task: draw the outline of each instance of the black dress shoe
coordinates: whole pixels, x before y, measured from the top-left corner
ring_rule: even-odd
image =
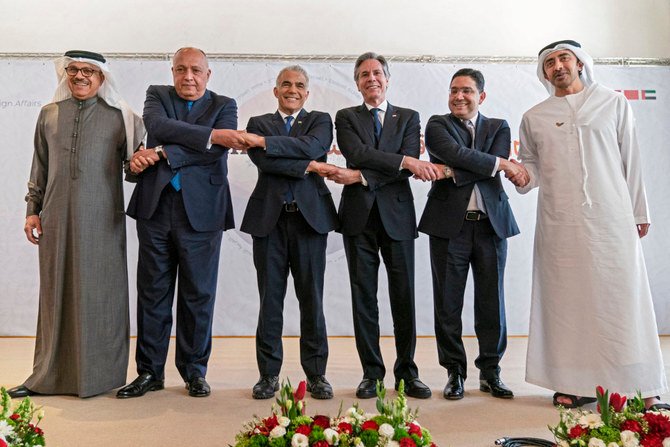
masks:
[[[508,399],[513,398],[514,395],[512,391],[503,383],[499,377],[495,377],[490,379],[480,379],[480,391],[491,393],[492,397]]]
[[[195,377],[186,383],[186,388],[190,397],[206,397],[210,395],[211,391],[210,385],[207,382],[204,377]]]
[[[417,378],[412,378],[404,382],[404,391],[406,396],[422,399],[426,399],[431,397],[432,393],[429,387],[422,382]],[[395,389],[398,391],[399,383],[395,383]]]
[[[11,398],[17,399],[35,395],[37,394],[23,385],[19,385],[8,390],[7,392]]]
[[[450,400],[458,400],[464,398],[464,378],[459,374],[453,373],[455,374],[449,374],[448,381],[444,389],[443,394],[444,398]]]
[[[274,397],[275,392],[279,390],[279,383],[278,376],[265,375],[261,375],[258,382],[254,386],[252,390],[252,397],[255,399],[268,399]]]
[[[156,378],[155,376],[150,373],[141,373],[135,380],[118,391],[116,397],[119,398],[131,398],[143,396],[145,394],[150,391],[162,390],[164,387],[164,381]]]
[[[360,383],[357,388],[356,393],[356,397],[360,399],[366,399],[373,398],[377,396],[376,387],[377,379],[372,379],[364,378]]]
[[[307,391],[311,393],[311,397],[318,399],[329,399],[333,398],[333,390],[330,384],[323,375],[317,375],[313,376],[307,376],[307,385],[306,387]]]

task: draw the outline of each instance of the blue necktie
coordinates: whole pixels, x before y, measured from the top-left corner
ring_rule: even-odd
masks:
[[[177,171],[170,181],[171,184],[176,191],[179,191],[181,188],[180,173]],[[194,102],[192,101],[187,101],[188,112],[189,111],[190,112],[192,108]]]
[[[291,124],[294,118],[294,117],[290,115],[285,118],[286,122],[285,123],[286,134],[290,134],[291,126]]]
[[[378,108],[374,108],[370,109],[373,115],[374,127],[375,139],[375,143],[378,143],[379,141],[382,129],[382,125],[379,117],[379,113],[380,109]]]
[[[286,203],[292,203],[294,200],[294,196],[292,190],[292,186],[290,182],[290,180],[288,184],[288,189],[286,193],[285,198]],[[291,124],[294,118],[294,117],[290,115],[285,118],[286,122],[285,123],[285,128],[287,135],[290,134],[291,126]]]

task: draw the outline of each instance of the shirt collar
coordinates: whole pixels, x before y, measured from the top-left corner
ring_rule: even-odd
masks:
[[[369,111],[375,108],[379,109],[380,111],[385,113],[388,107],[388,103],[387,100],[384,100],[381,104],[375,107],[366,103],[365,104],[366,107]]]

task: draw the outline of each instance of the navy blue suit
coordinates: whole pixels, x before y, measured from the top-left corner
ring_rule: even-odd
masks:
[[[169,161],[163,160],[141,172],[126,213],[137,220],[139,251],[137,279],[138,295],[138,335],[136,357],[138,374],[149,372],[159,379],[163,379],[172,321],[172,306],[176,281],[178,278],[176,365],[183,379],[187,381],[197,377],[205,377],[211,348],[211,331],[222,231],[234,227],[233,211],[227,177],[227,162],[228,148],[216,145],[207,148],[212,129],[237,129],[237,107],[234,100],[207,90],[188,110],[187,101],[179,97],[173,86],[149,86],[142,116],[148,132],[147,147],[163,145]],[[177,192],[169,182],[178,170],[181,178],[181,190]]]
[[[250,148],[247,154],[258,169],[258,180],[249,200],[240,230],[253,235],[253,254],[257,275],[260,303],[256,340],[256,353],[260,375],[279,376],[283,358],[282,337],[283,321],[283,309],[289,271],[294,279],[295,290],[300,307],[300,355],[302,368],[307,376],[324,375],[328,356],[327,332],[323,310],[323,293],[327,239],[328,233],[336,228],[338,223],[336,211],[331,195],[322,177],[315,173],[305,173],[311,160],[326,161],[332,138],[332,120],[327,113],[301,110],[288,134],[281,116],[278,112],[250,118],[246,131],[265,137],[266,148]],[[285,201],[295,201],[298,210],[285,207]]]
[[[518,229],[498,172],[492,176],[497,157],[508,159],[510,148],[510,129],[505,120],[490,119],[480,114],[476,124],[475,149],[471,149],[472,137],[460,118],[448,114],[432,116],[426,127],[426,143],[431,161],[453,167],[454,177],[434,182],[428,196],[428,200],[419,224],[419,231],[430,235],[430,250],[433,281],[435,328],[440,364],[452,373],[467,377],[467,361],[461,337],[462,329],[461,315],[465,288],[470,264],[473,268],[475,313],[475,330],[479,344],[479,355],[474,363],[480,370],[480,379],[491,379],[499,374],[499,362],[506,348],[506,329],[503,286],[507,244],[505,239],[520,233]],[[465,221],[465,215],[475,183],[479,189],[488,218],[477,221]]]
[[[413,359],[416,342],[414,279],[414,239],[418,236],[413,198],[408,179],[411,172],[399,169],[404,156],[419,158],[420,151],[420,127],[419,114],[412,110],[388,105],[385,115],[379,143],[375,145],[373,116],[364,104],[338,111],[335,124],[339,149],[346,159],[347,167],[360,170],[369,185],[363,186],[361,182],[343,187],[339,210],[339,214],[349,272],[356,343],[365,379],[383,379],[386,373],[379,343],[380,336],[377,294],[380,252],[387,271],[397,357],[394,366],[395,381],[418,378],[418,369]]]

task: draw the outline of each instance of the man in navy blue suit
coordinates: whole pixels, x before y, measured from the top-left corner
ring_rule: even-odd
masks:
[[[137,174],[137,184],[130,201],[127,214],[136,219],[139,248],[137,279],[138,300],[137,311],[137,339],[136,358],[138,378],[117,392],[119,398],[137,397],[163,388],[165,365],[172,323],[172,306],[176,282],[178,278],[176,344],[176,365],[190,396],[201,397],[210,395],[210,388],[205,379],[211,347],[211,332],[222,232],[234,226],[232,204],[227,178],[227,153],[229,148],[245,145],[237,130],[237,106],[233,99],[216,94],[206,88],[211,73],[205,53],[195,48],[182,48],[174,54],[172,72],[175,86],[150,86],[147,91],[143,117],[148,132],[147,149],[135,152],[130,169]]]
[[[447,399],[456,400],[464,397],[464,381],[467,375],[466,355],[461,337],[462,329],[461,315],[468,272],[471,264],[474,278],[475,330],[479,345],[479,355],[474,363],[480,371],[480,390],[499,398],[513,398],[513,392],[501,381],[499,363],[506,349],[506,325],[503,287],[507,245],[506,238],[520,233],[498,174],[502,169],[512,182],[524,169],[508,160],[510,149],[510,128],[505,120],[484,117],[478,110],[485,97],[483,75],[478,70],[462,69],[454,74],[450,84],[449,107],[451,114],[432,116],[426,126],[426,144],[432,161],[444,169],[445,178],[433,183],[418,230],[430,236],[430,250],[433,284],[435,328],[440,364],[448,370],[449,376],[443,395]]]
[[[282,339],[283,320],[282,315],[289,271],[293,278],[300,309],[300,354],[301,364],[307,377],[307,389],[316,399],[331,399],[334,392],[325,377],[328,349],[326,326],[323,311],[323,293],[328,233],[337,227],[338,221],[333,199],[321,176],[332,169],[325,162],[333,138],[332,121],[327,113],[316,111],[307,112],[303,107],[309,95],[309,77],[301,66],[289,66],[279,72],[273,92],[278,101],[278,108],[276,112],[250,118],[244,137],[250,147],[247,154],[258,169],[258,180],[249,200],[240,230],[253,235],[253,256],[257,274],[260,303],[256,340],[256,353],[260,376],[252,391],[254,399],[267,399],[274,396],[279,387],[278,378],[283,358]]]
[[[356,390],[357,397],[362,399],[376,397],[376,382],[383,379],[386,372],[379,344],[380,331],[377,295],[380,253],[387,271],[389,296],[395,337],[396,359],[394,366],[395,388],[403,379],[406,395],[424,399],[431,396],[431,390],[419,380],[418,369],[413,359],[416,343],[414,280],[414,240],[418,236],[413,198],[408,179],[412,174],[423,180],[436,180],[442,171],[430,162],[418,160],[420,152],[420,126],[419,115],[416,111],[391,105],[385,98],[390,76],[385,57],[369,52],[358,57],[354,69],[354,79],[364,100],[363,104],[338,111],[335,119],[338,145],[347,162],[347,168],[340,168],[328,174],[329,179],[344,185],[339,208],[339,214],[349,273],[356,344],[363,369],[363,378]]]

